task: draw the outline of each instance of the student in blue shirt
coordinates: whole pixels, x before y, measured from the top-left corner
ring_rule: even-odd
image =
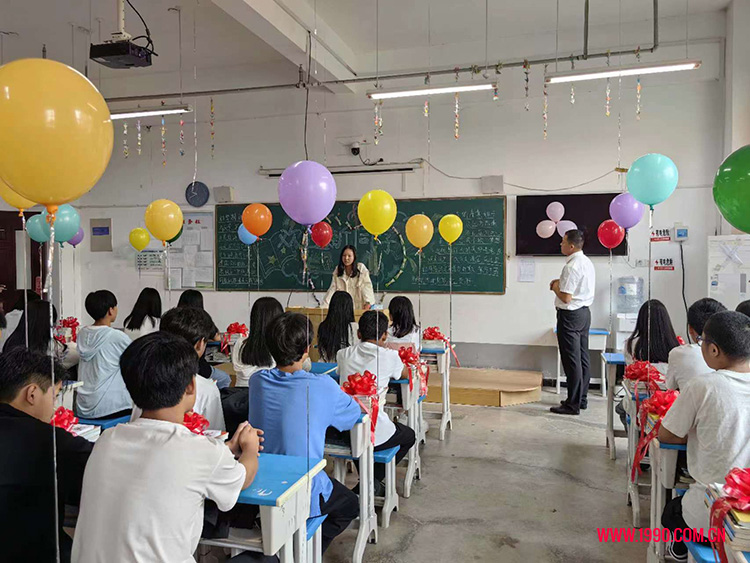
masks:
[[[326,430],[330,425],[341,431],[350,430],[360,418],[361,410],[357,403],[330,377],[312,374],[302,369],[303,362],[307,359],[314,332],[310,320],[301,314],[284,313],[273,320],[266,331],[267,344],[277,367],[256,372],[249,381],[249,421],[251,425],[265,429],[264,451],[268,453],[299,456],[315,459],[323,459]],[[339,482],[320,471],[313,479],[310,517],[324,514],[328,516],[322,526],[322,547],[324,552],[335,537],[345,530],[359,514],[358,497]]]

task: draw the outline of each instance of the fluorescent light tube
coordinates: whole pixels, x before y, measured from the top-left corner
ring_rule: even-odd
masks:
[[[545,82],[552,84],[557,83],[563,83],[598,79],[625,76],[641,75],[691,70],[698,69],[701,65],[701,60],[681,60],[675,61],[641,64],[636,64],[590,69],[586,69],[549,73],[545,77]]]
[[[368,91],[367,97],[374,100],[422,96],[463,92],[490,90],[496,89],[497,83],[469,83],[467,84],[456,84],[441,86],[428,85],[420,87],[410,87],[394,89],[383,89]]]
[[[140,108],[125,110],[118,110],[111,112],[111,119],[114,120],[166,115],[175,114],[188,113],[193,111],[192,107],[188,105],[180,105],[176,106],[162,106],[158,108]]]

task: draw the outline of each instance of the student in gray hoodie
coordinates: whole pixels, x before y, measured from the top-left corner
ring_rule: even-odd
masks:
[[[76,413],[79,417],[96,419],[129,416],[132,410],[132,400],[125,386],[120,370],[120,357],[131,342],[130,338],[123,332],[110,327],[117,317],[117,299],[109,290],[98,290],[87,295],[85,302],[86,311],[95,321],[93,325],[80,330],[77,340],[80,357],[78,376],[83,385],[77,392]]]

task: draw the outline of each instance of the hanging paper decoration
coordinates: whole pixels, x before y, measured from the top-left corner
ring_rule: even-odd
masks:
[[[547,82],[543,79],[543,139],[546,140],[548,136],[548,87]],[[548,66],[546,63],[544,66],[544,73],[546,76]]]
[[[180,127],[179,138],[180,144],[179,153],[181,157],[185,155],[184,144],[185,144],[184,129],[184,119],[180,118]]]
[[[166,145],[166,129],[164,116],[162,114],[161,119],[161,143],[162,161],[162,165],[166,167],[166,156],[167,152]]]
[[[383,126],[382,113],[382,107],[383,101],[379,100],[374,102],[374,144],[378,145],[380,137],[383,135],[382,126]]]
[[[425,118],[429,116],[429,98],[426,98],[424,104],[424,110],[423,114]],[[430,83],[430,77],[429,73],[428,73],[425,78],[425,85],[429,85]]]
[[[611,89],[611,80],[609,76],[606,80],[605,99],[605,112],[606,118],[610,116]],[[610,50],[607,50],[606,55],[606,66],[609,67],[610,65]]]
[[[575,105],[575,89],[573,84],[571,81],[570,92],[570,101],[571,105]],[[571,70],[575,70],[575,62],[572,54],[570,58],[571,66]]]
[[[460,137],[459,126],[460,128],[459,117],[460,108],[459,101],[459,95],[457,91],[455,94],[454,125],[454,137],[457,141]]]
[[[142,142],[141,123],[140,119],[138,119],[136,124],[137,136],[137,154],[140,156],[142,153]]]
[[[636,82],[636,119],[640,121],[641,109],[641,91],[642,87],[640,74],[639,76],[638,74]],[[640,46],[637,46],[635,53],[637,62],[640,63],[641,57]]]
[[[215,111],[213,98],[211,96],[210,101],[210,128],[211,150],[211,157],[213,161],[215,150]]]
[[[523,63],[524,74],[525,90],[525,110],[528,111],[530,110],[529,99],[529,79],[530,67],[529,62],[526,58]]]
[[[498,90],[498,86],[496,85],[495,84],[493,91],[493,101],[497,101],[499,98]]]
[[[123,120],[123,152],[124,158],[128,158],[129,154],[128,139],[127,134],[128,136],[128,131],[127,122]]]

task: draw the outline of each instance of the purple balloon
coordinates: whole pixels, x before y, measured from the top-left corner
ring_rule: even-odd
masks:
[[[573,221],[567,220],[563,220],[557,223],[557,229],[559,236],[563,237],[567,231],[577,229],[577,225]]]
[[[84,236],[84,231],[82,227],[79,227],[79,228],[76,234],[70,239],[67,242],[74,247],[75,247],[83,240]]]
[[[611,218],[621,227],[625,229],[629,229],[639,223],[643,216],[645,209],[645,205],[638,201],[628,192],[617,195],[611,202],[609,208]]]
[[[336,200],[336,186],[330,171],[322,165],[313,161],[300,161],[288,167],[280,177],[278,191],[280,204],[289,217],[298,223],[309,227],[325,219],[332,210]]]

